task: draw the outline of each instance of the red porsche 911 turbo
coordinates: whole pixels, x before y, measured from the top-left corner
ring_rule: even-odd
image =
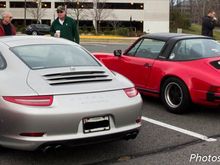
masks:
[[[104,53],[94,53],[95,56],[110,69],[119,73],[125,76],[131,80],[142,94],[153,96],[160,96],[168,111],[175,113],[182,113],[188,111],[190,108],[191,103],[194,103],[207,106],[220,106],[220,45],[218,42],[211,38],[203,36],[186,34],[166,33],[155,33],[153,34],[147,34],[137,39],[128,49],[123,52],[120,50],[115,50],[114,54]]]

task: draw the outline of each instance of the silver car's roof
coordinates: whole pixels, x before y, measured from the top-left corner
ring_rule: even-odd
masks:
[[[0,37],[0,42],[5,44],[9,46],[10,47],[26,45],[39,44],[43,44],[41,43],[48,44],[73,44],[77,45],[77,44],[71,41],[65,40],[67,39],[58,38],[47,36],[8,36],[6,37]]]

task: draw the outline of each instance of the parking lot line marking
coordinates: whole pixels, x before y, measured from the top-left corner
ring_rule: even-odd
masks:
[[[177,131],[178,132],[191,136],[195,137],[202,140],[209,142],[213,142],[218,140],[216,139],[207,137],[207,136],[199,134],[199,133],[194,132],[184,129],[168,124],[162,122],[149,118],[142,116],[142,120],[144,120],[144,121],[152,123],[166,128]]]

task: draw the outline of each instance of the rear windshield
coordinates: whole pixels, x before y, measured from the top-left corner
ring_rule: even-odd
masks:
[[[215,57],[219,57],[220,55],[220,46],[219,42],[216,41],[211,39],[187,39],[185,40],[181,40],[176,43],[170,55],[169,59],[172,60],[191,60],[204,58]]]
[[[48,68],[61,67],[65,67],[74,66],[72,67],[81,66],[99,66],[99,64],[89,53],[79,46],[71,45],[47,45],[43,44],[45,45],[36,45],[20,46],[11,48],[11,51],[17,55],[20,59],[32,69],[41,69]]]

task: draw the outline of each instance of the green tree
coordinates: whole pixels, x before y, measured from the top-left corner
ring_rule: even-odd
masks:
[[[172,32],[176,32],[177,28],[188,29],[189,29],[189,28],[191,25],[191,23],[189,19],[186,15],[182,14],[181,13],[181,12],[175,9],[173,9],[170,13],[170,31]]]

